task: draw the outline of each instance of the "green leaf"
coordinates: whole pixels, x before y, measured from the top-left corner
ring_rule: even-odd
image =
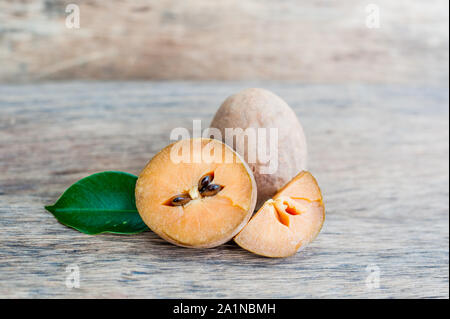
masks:
[[[148,228],[142,220],[137,210],[135,202],[135,185],[138,177],[128,173],[111,171],[94,174],[82,179],[69,187],[57,201],[54,205],[44,207],[56,217],[58,221],[65,225],[76,229],[87,234],[111,233],[122,234],[133,234],[148,230]]]

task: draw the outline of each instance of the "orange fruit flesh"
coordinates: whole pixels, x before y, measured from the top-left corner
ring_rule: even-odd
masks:
[[[256,201],[256,185],[252,174],[247,166],[233,150],[220,141],[208,139],[192,139],[178,142],[170,145],[157,154],[147,165],[139,176],[136,187],[136,205],[142,218],[149,228],[165,239],[177,245],[189,247],[213,247],[221,244],[229,240],[242,229],[249,219],[253,211]],[[199,196],[197,190],[199,181],[205,174],[213,173],[214,177],[212,183],[223,186],[222,190],[214,196],[206,197]],[[167,205],[168,200],[174,196],[192,191],[194,198],[184,206],[173,206]],[[186,147],[191,150],[186,162],[177,162],[170,156],[183,153],[174,150],[178,147]],[[196,157],[201,153],[211,155],[207,158]]]
[[[273,199],[267,201],[243,229],[235,238],[236,243],[245,249],[257,254],[269,257],[286,257],[292,255],[309,243],[317,236],[321,229],[325,218],[325,212],[321,193],[316,181],[312,175],[308,172],[303,171],[299,174],[277,193]]]

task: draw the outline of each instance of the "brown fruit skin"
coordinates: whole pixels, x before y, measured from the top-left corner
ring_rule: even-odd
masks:
[[[279,97],[273,93],[267,90],[258,88],[249,88],[231,96],[226,99],[216,113],[211,123],[210,127],[219,129],[225,143],[225,128],[241,128],[244,130],[247,128],[278,128],[278,169],[276,173],[272,174],[261,174],[259,168],[267,164],[257,162],[248,164],[254,175],[258,189],[258,198],[256,209],[258,209],[282,187],[294,177],[299,171],[306,170],[307,162],[307,147],[306,140],[303,129],[294,111]],[[234,149],[247,160],[248,160],[247,149]]]

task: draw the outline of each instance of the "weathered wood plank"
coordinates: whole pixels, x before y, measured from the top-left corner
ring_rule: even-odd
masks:
[[[77,83],[0,86],[0,297],[270,297],[361,297],[412,297],[448,298],[449,244],[449,147],[448,88],[440,88],[342,85],[337,86],[264,83],[208,83],[200,82],[160,83]],[[287,100],[296,111],[306,131],[310,154],[310,170],[316,175],[323,190],[328,215],[322,232],[314,243],[302,252],[290,258],[280,260],[263,258],[250,254],[231,243],[210,250],[190,250],[170,245],[150,232],[132,236],[99,235],[90,236],[79,233],[58,223],[42,206],[53,202],[73,182],[91,173],[113,169],[138,174],[148,159],[169,141],[170,130],[177,126],[192,127],[192,119],[202,119],[205,128],[218,106],[227,95],[249,86],[262,86],[273,90]],[[65,287],[66,267],[77,263],[81,272],[81,288],[69,289]],[[376,264],[380,270],[380,288],[371,290],[366,287],[366,266]]]
[[[154,79],[250,80],[254,79],[303,81],[307,83],[344,83],[348,82],[438,84],[448,81],[449,40],[448,19],[449,2],[445,0],[376,0],[379,9],[380,28],[367,28],[366,21],[370,13],[366,11],[368,2],[357,0],[334,1],[258,0],[235,1],[225,0],[196,0],[184,1],[162,0],[117,0],[113,1],[91,0],[29,0],[25,1],[3,0],[0,5],[0,82],[58,79],[101,79],[105,80]],[[80,9],[80,29],[66,29],[66,5],[70,3],[77,3]]]

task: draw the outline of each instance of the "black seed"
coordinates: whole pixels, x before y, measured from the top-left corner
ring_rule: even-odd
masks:
[[[202,188],[200,192],[202,196],[213,196],[220,192],[223,188],[223,186],[215,184],[209,184],[209,185],[203,188]]]
[[[209,174],[205,175],[200,179],[200,180],[198,184],[198,190],[200,191],[205,188],[212,182],[213,178],[214,178],[212,173]]]
[[[187,204],[191,200],[190,196],[186,195],[178,195],[173,197],[168,201],[168,205],[173,206],[181,206]]]

